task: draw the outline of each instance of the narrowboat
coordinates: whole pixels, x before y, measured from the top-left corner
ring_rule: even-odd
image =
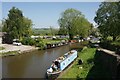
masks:
[[[77,51],[76,50],[72,50],[66,53],[62,56],[57,58],[57,59],[53,61],[52,65],[47,69],[47,76],[50,77],[48,76],[53,75],[61,73],[64,69],[70,65],[70,63],[72,63],[77,57]]]

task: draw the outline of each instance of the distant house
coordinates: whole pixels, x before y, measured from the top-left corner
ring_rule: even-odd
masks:
[[[62,38],[69,38],[69,35],[59,35],[61,39]]]
[[[2,39],[3,37],[6,33],[7,32],[0,32],[0,44],[2,44]]]

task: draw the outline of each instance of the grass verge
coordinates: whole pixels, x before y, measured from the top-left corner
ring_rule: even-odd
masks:
[[[0,47],[0,50],[4,50],[5,48],[4,47]]]
[[[116,41],[112,42],[111,41],[111,45],[120,46],[120,42]]]
[[[43,39],[44,42],[48,44],[57,43],[57,42],[61,42],[61,40],[55,40],[47,39]]]
[[[80,52],[78,52],[78,57],[74,63],[73,63],[72,67],[71,67],[68,69],[57,78],[78,78],[76,79],[84,78],[85,79],[86,78],[89,71],[93,66],[94,65],[93,61],[96,49],[94,48],[90,48],[84,47],[86,48],[82,48],[84,49]],[[78,60],[81,59],[83,60],[83,64],[79,65],[78,64]]]
[[[13,56],[18,54],[18,51],[8,51],[10,52],[0,53],[0,56],[4,56],[2,57],[7,56]]]

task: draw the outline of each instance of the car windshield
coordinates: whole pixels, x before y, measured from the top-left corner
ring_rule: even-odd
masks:
[[[19,39],[14,39],[13,42],[15,42],[19,43],[20,42]]]

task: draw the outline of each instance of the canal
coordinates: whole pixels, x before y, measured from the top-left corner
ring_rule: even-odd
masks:
[[[2,77],[5,78],[45,78],[45,74],[47,69],[52,63],[52,61],[59,57],[60,56],[61,56],[67,52],[72,48],[74,47],[78,47],[81,46],[80,43],[73,43],[75,44],[71,44],[55,48],[44,50],[40,51],[40,50],[33,51],[29,53],[24,54],[16,56],[4,57],[2,60]]]

